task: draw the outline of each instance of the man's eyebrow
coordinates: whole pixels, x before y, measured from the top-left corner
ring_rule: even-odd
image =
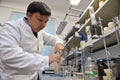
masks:
[[[39,16],[36,18],[40,19],[44,19],[44,16]],[[45,21],[49,21],[49,17],[48,19]]]

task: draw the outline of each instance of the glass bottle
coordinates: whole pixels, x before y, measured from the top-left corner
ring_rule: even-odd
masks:
[[[85,80],[99,80],[98,77],[98,68],[96,64],[92,59],[91,57],[88,57],[86,62],[85,69]]]

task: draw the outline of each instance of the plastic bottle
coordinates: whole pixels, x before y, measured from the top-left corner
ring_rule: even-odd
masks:
[[[85,69],[85,80],[99,80],[98,77],[98,68],[96,64],[92,59],[91,57],[88,57],[86,62]]]

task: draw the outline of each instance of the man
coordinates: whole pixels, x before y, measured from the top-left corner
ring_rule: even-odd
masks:
[[[42,30],[46,25],[48,21],[50,16],[51,16],[51,12],[49,8],[45,3],[41,2],[37,2],[33,1],[35,2],[30,3],[27,9],[26,16],[28,16],[24,18],[17,21],[13,21],[5,23],[1,32],[0,33],[0,80],[37,80],[38,72],[41,68],[45,67],[54,62],[59,62],[60,60],[60,56],[61,55],[52,53],[52,54],[48,56],[44,56],[40,55],[42,47],[44,44],[47,45],[55,46],[55,50],[58,50],[62,52],[62,53],[64,52],[63,41],[57,37],[54,36],[45,32]]]

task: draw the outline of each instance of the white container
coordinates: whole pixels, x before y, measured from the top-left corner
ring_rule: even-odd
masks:
[[[103,76],[103,80],[109,80],[108,76]]]
[[[99,7],[102,7],[105,1],[106,0],[99,0]]]
[[[105,72],[107,76],[113,76],[113,72],[112,69],[104,69],[104,73]]]
[[[108,22],[108,26],[110,29],[115,27],[115,23],[113,22]]]
[[[81,47],[85,47],[86,46],[86,42],[85,41],[81,41],[80,43]]]
[[[104,33],[105,33],[109,32],[109,27],[104,27]]]

